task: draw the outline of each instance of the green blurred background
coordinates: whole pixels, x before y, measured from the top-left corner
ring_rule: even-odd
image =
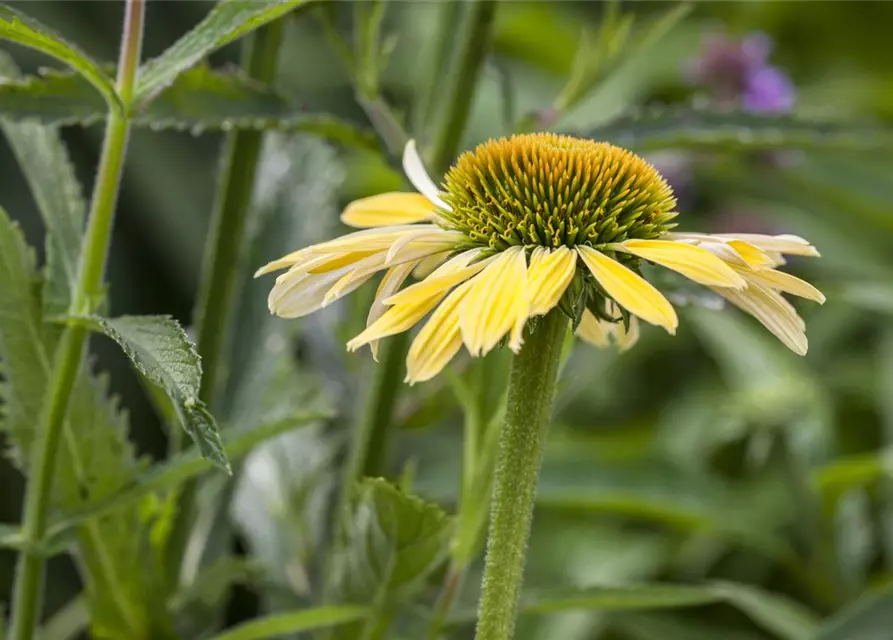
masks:
[[[893,483],[886,487],[883,454],[893,438],[893,152],[794,152],[768,158],[748,151],[665,151],[653,158],[679,187],[682,211],[679,221],[686,230],[794,232],[813,241],[824,258],[792,262],[790,270],[814,282],[829,298],[824,307],[796,303],[809,325],[810,354],[801,360],[748,317],[691,306],[684,310],[676,338],[647,328],[638,347],[622,355],[578,345],[565,373],[546,459],[530,561],[529,584],[578,585],[657,578],[681,580],[732,579],[783,592],[824,614],[834,612],[866,589],[882,587],[893,579]],[[644,55],[628,62],[559,124],[561,130],[585,132],[639,105],[691,105],[700,93],[685,82],[683,68],[702,51],[704,33],[720,30],[734,40],[759,29],[773,38],[772,63],[786,72],[796,87],[797,114],[893,121],[893,86],[889,26],[893,21],[893,2],[697,2],[691,17]],[[138,130],[133,137],[119,208],[108,277],[113,313],[167,313],[190,323],[222,136]],[[464,147],[508,131],[507,119],[548,105],[568,74],[582,27],[596,27],[603,11],[600,2],[499,2],[493,54],[485,68]],[[407,390],[400,405],[400,435],[391,465],[395,477],[412,460],[416,491],[449,505],[455,501],[461,446],[461,417],[442,381]],[[757,625],[718,605],[678,614],[603,615],[585,611],[523,620],[524,638],[766,638]],[[312,16],[305,13],[288,24],[279,84],[310,111],[325,111],[366,124],[343,69]],[[439,79],[423,73],[441,2],[392,2],[385,29],[398,37],[384,80],[384,94],[401,115]],[[337,344],[364,314],[361,302],[347,302],[340,311],[300,324],[301,361],[349,411],[354,387],[370,358],[346,358]],[[374,154],[337,148],[325,177],[335,189],[335,206],[289,212],[300,218],[308,240],[337,232],[337,208],[356,197],[398,187],[400,175]],[[114,60],[123,8],[118,2],[64,0],[10,3],[57,29],[99,59]],[[140,450],[158,459],[165,455],[166,437],[128,364],[110,342],[94,340],[93,348],[132,415],[133,437]],[[145,54],[155,56],[203,17],[213,2],[159,1],[149,2]],[[42,246],[41,221],[5,142],[0,140],[0,202],[24,227],[32,246]],[[65,135],[87,193],[97,161],[100,128],[66,128]],[[23,482],[17,471],[0,459],[0,522],[18,522]],[[78,591],[77,575],[68,559],[51,562],[48,605],[51,611]],[[229,620],[255,615],[260,591],[250,585],[238,589],[227,603]],[[0,602],[9,599],[14,554],[0,551]],[[646,23],[670,6],[665,2],[623,3]],[[799,561],[790,567],[766,551],[779,541],[794,548]],[[17,48],[16,59],[28,71],[47,61]],[[214,56],[215,65],[233,64],[238,53],[233,46]],[[257,539],[244,530],[239,549],[256,548]],[[466,600],[474,602],[477,577],[471,577]],[[275,479],[288,490],[288,466]]]

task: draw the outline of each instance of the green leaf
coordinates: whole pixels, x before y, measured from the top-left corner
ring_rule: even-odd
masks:
[[[62,316],[67,311],[77,283],[78,267],[86,205],[66,148],[57,129],[30,122],[16,124],[3,119],[0,124],[30,188],[47,231],[47,250],[46,283],[43,296],[43,312],[46,317]],[[10,57],[0,50],[0,77],[18,78],[18,70]]]
[[[821,148],[849,150],[886,149],[893,143],[893,128],[836,120],[808,119],[793,115],[761,115],[735,111],[719,111],[703,109],[663,109],[627,115],[585,134],[589,138],[608,141],[638,151],[650,151],[667,148],[722,148],[726,149]]]
[[[26,473],[29,454],[35,440],[34,426],[38,421],[50,371],[49,353],[54,350],[61,328],[43,324],[40,312],[40,282],[31,253],[16,225],[0,209],[0,352],[5,380],[1,388],[6,414],[2,426],[18,453],[18,462]],[[136,458],[127,437],[128,429],[126,418],[108,397],[106,378],[92,378],[87,365],[80,370],[72,392],[62,436],[62,449],[57,461],[53,503],[56,508],[75,510],[87,503],[101,500],[118,491],[137,475],[142,465]],[[143,562],[143,531],[137,510],[128,510],[84,523],[77,529],[78,563],[86,575],[86,593],[92,613],[91,626],[96,637],[137,637],[157,631],[162,638],[168,617],[153,610],[153,601],[146,596],[148,576]]]
[[[95,61],[74,45],[67,42],[60,36],[44,25],[20,12],[0,4],[0,37],[40,51],[57,59],[73,68],[101,93],[111,108],[123,109],[112,80]]]
[[[374,134],[330,115],[309,113],[272,89],[247,77],[239,70],[213,71],[205,65],[200,65],[182,74],[147,106],[133,114],[132,122],[135,126],[148,127],[156,131],[168,130],[189,131],[194,134],[210,131],[223,131],[235,129],[273,129],[290,132],[306,132],[344,144],[374,150],[378,148]],[[14,120],[35,120],[44,124],[88,126],[102,121],[106,116],[104,104],[81,78],[74,73],[45,70],[39,75],[0,83],[0,114]]]
[[[201,360],[194,345],[181,327],[173,318],[166,316],[123,316],[115,319],[97,318],[93,321],[103,333],[118,343],[139,372],[164,389],[175,403],[185,429],[203,455],[225,471],[231,471],[215,420],[198,397],[201,384]]]
[[[711,586],[711,590],[717,597],[747,614],[756,623],[782,640],[811,640],[818,626],[817,617],[798,603],[780,594],[773,593],[747,585],[729,582],[718,582]]]
[[[375,603],[378,612],[382,612],[398,601],[405,602],[417,592],[425,579],[446,558],[451,530],[449,518],[440,507],[403,492],[382,479],[366,478],[357,484],[351,498],[350,511],[341,521],[344,532],[344,539],[335,560],[335,590],[342,602]],[[361,635],[357,625],[351,625],[338,634],[339,638],[355,638]]]
[[[371,613],[369,608],[365,607],[342,605],[335,605],[303,610],[294,613],[276,614],[256,619],[215,636],[211,640],[259,640],[280,637],[295,632],[324,628],[356,621],[363,619]]]
[[[525,596],[522,602],[522,612],[533,614],[546,614],[575,609],[597,609],[614,611],[660,609],[700,606],[714,603],[718,601],[716,594],[706,587],[683,585],[663,585],[647,584],[628,586],[602,586],[579,589],[572,589],[534,593]]]
[[[682,617],[669,614],[643,613],[619,614],[611,617],[611,626],[620,630],[632,640],[760,640],[763,636],[726,627],[719,627],[701,620],[689,620]]]
[[[162,463],[157,464],[137,475],[117,491],[97,501],[81,505],[59,517],[49,526],[47,547],[51,550],[63,547],[55,541],[65,542],[69,531],[89,520],[101,517],[117,511],[138,506],[143,499],[152,494],[170,491],[186,480],[197,476],[214,468],[214,464],[194,451],[186,451]],[[252,451],[259,444],[296,429],[314,424],[332,417],[331,412],[309,412],[292,415],[257,427],[226,440],[225,447],[234,460]],[[20,548],[22,541],[20,530],[16,527],[2,527],[0,531],[0,547]]]
[[[89,613],[85,598],[79,595],[72,599],[53,614],[43,625],[37,635],[39,640],[72,640],[81,636],[89,624]]]
[[[881,592],[866,594],[824,622],[816,635],[812,636],[809,640],[888,640],[893,626],[893,589],[888,588]]]
[[[172,83],[181,74],[221,47],[242,37],[298,7],[306,4],[311,0],[224,0],[217,4],[201,22],[160,56],[148,62],[141,68],[134,103],[145,105]]]

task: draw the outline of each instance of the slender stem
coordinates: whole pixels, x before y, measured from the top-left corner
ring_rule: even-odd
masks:
[[[452,74],[452,88],[446,103],[448,107],[434,145],[433,160],[434,171],[442,172],[449,166],[461,142],[461,138],[465,131],[480,71],[489,46],[490,36],[496,10],[496,0],[479,0],[469,5],[468,25],[460,46],[459,58]]]
[[[200,396],[203,401],[210,404],[220,375],[220,366],[225,346],[233,298],[239,276],[239,260],[243,248],[247,214],[252,198],[263,136],[261,131],[238,131],[229,134],[226,139],[223,166],[204,259],[198,305],[196,311],[197,347],[202,358],[203,374]],[[243,67],[249,76],[264,83],[272,82],[275,75],[283,22],[278,19],[247,38],[243,52]]]
[[[476,640],[510,640],[513,636],[529,538],[543,443],[547,430],[564,338],[567,330],[567,319],[560,311],[554,310],[542,319],[513,362],[510,376],[508,406],[500,444],[495,475],[491,514]]]
[[[23,533],[25,545],[18,562],[13,603],[11,638],[15,640],[29,640],[33,637],[40,611],[44,579],[44,561],[38,549],[47,531],[48,515],[60,440],[72,390],[83,359],[88,333],[82,326],[70,325],[65,328],[56,352],[48,384],[48,390],[37,428],[37,441],[30,466],[31,476],[25,499]],[[141,51],[145,6],[144,0],[128,0],[126,10],[118,68],[117,90],[125,107],[125,115],[113,111],[109,114],[101,156],[100,166],[91,205],[77,287],[70,312],[73,316],[91,313],[102,296],[104,274],[129,132],[128,112]]]
[[[247,218],[252,199],[262,146],[263,132],[241,130],[228,134],[226,139],[219,185],[213,210],[209,237],[206,245],[198,303],[196,309],[197,347],[202,360],[203,373],[199,399],[211,406],[221,377],[221,364],[226,346],[233,299],[239,277]],[[274,82],[284,21],[279,19],[257,30],[244,40],[242,52],[242,66],[249,77],[267,84]],[[169,546],[168,563],[168,579],[176,581],[182,575],[183,561],[193,523],[197,483],[196,479],[190,479],[181,486],[179,512]]]

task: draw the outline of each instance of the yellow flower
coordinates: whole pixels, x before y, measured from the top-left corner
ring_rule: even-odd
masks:
[[[375,355],[379,339],[403,332],[430,316],[413,342],[407,358],[407,382],[427,381],[441,371],[463,345],[472,356],[483,356],[504,340],[515,353],[521,348],[527,323],[557,307],[577,322],[577,336],[600,347],[612,341],[623,350],[633,345],[639,334],[638,319],[675,333],[678,321],[674,308],[658,290],[637,273],[641,261],[656,263],[707,287],[755,317],[795,353],[806,354],[805,323],[781,294],[788,293],[822,303],[825,297],[809,283],[775,269],[784,263],[783,255],[818,256],[814,247],[798,236],[740,234],[714,235],[672,232],[676,201],[669,186],[651,165],[633,153],[605,143],[551,134],[526,134],[488,142],[461,156],[445,177],[442,190],[430,179],[411,141],[405,149],[402,167],[419,193],[387,193],[355,201],[341,215],[344,223],[362,230],[294,252],[261,268],[256,275],[288,268],[277,280],[269,296],[270,311],[289,319],[307,315],[352,292],[380,271],[384,272],[364,330],[346,345],[352,351],[369,344]],[[421,280],[402,288],[411,274]]]

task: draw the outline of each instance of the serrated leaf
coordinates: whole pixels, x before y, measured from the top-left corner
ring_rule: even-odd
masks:
[[[374,134],[330,115],[309,113],[272,89],[247,77],[239,70],[213,71],[203,64],[183,73],[146,107],[134,113],[132,119],[133,126],[148,127],[156,131],[168,130],[189,131],[196,135],[206,131],[241,129],[263,130],[272,129],[289,132],[307,132],[342,144],[377,150],[377,143]],[[83,80],[74,73],[45,70],[39,75],[0,82],[0,114],[12,120],[35,120],[43,124],[88,126],[103,121],[107,114],[103,103]]]
[[[57,33],[30,17],[4,5],[0,5],[0,37],[37,50],[55,58],[76,70],[80,74],[101,93],[109,105],[115,108],[123,109],[111,78],[103,71],[101,67],[84,52],[74,45],[67,42]]]
[[[371,613],[369,608],[345,605],[335,605],[302,610],[294,613],[274,614],[256,619],[215,636],[212,640],[259,640],[282,637],[288,634],[340,625],[363,619]]]
[[[0,209],[0,352],[5,380],[2,390],[7,414],[2,426],[17,451],[19,464],[27,474],[29,454],[35,440],[34,425],[38,423],[43,396],[51,373],[48,354],[54,350],[61,328],[42,324],[40,312],[39,280],[31,253],[16,225]],[[62,435],[62,447],[56,462],[56,480],[52,503],[56,508],[75,510],[87,503],[104,499],[128,484],[141,467],[127,439],[127,419],[108,398],[107,379],[90,376],[88,366],[83,366],[75,382]],[[87,577],[85,584],[92,614],[91,625],[95,636],[100,638],[135,637],[164,630],[168,617],[155,611],[146,597],[146,569],[142,563],[143,539],[138,513],[131,509],[83,523],[77,530],[77,562]]]
[[[881,592],[866,594],[825,621],[817,633],[809,640],[888,640],[893,626],[893,589],[888,588]]]
[[[105,516],[116,511],[135,508],[148,495],[171,491],[184,481],[211,470],[214,464],[194,451],[187,451],[143,471],[115,492],[87,504],[81,504],[57,517],[48,528],[46,554],[52,555],[65,549],[69,541],[68,532],[88,520]],[[232,458],[236,459],[248,453],[260,444],[290,431],[332,418],[332,413],[323,411],[310,411],[258,426],[225,441],[225,445]],[[11,526],[2,526],[0,530],[0,548],[20,548],[23,542],[20,528]]]
[[[77,283],[78,266],[86,206],[74,169],[58,129],[30,122],[18,123],[2,120],[0,124],[30,188],[47,231],[47,249],[46,282],[43,295],[43,312],[46,317],[62,316],[68,309]],[[10,57],[0,50],[0,76],[13,79],[19,76],[18,70]]]
[[[427,576],[442,563],[448,552],[448,543],[452,527],[446,513],[438,506],[406,493],[381,479],[366,478],[357,484],[351,497],[350,510],[343,518],[344,539],[336,557],[334,586],[340,602],[374,603],[379,610],[385,610],[398,600],[404,603],[416,593]],[[338,630],[336,638],[360,638],[357,624]]]
[[[609,142],[641,152],[669,148],[724,148],[729,149],[820,148],[851,150],[886,149],[893,143],[893,128],[838,120],[810,119],[794,115],[762,115],[736,111],[722,111],[702,109],[663,109],[627,115],[594,130],[586,132],[585,137]]]
[[[202,401],[198,399],[201,384],[201,360],[194,345],[179,324],[170,316],[124,316],[112,319],[97,318],[92,321],[103,333],[119,344],[138,371],[151,381],[165,389],[175,404],[184,427],[204,457],[210,460],[229,473],[230,468],[216,422]]]
[[[145,105],[172,83],[182,73],[195,65],[215,50],[242,37],[302,5],[306,4],[311,0],[224,0],[217,4],[199,24],[158,57],[148,62],[141,68],[135,96],[135,104]]]

